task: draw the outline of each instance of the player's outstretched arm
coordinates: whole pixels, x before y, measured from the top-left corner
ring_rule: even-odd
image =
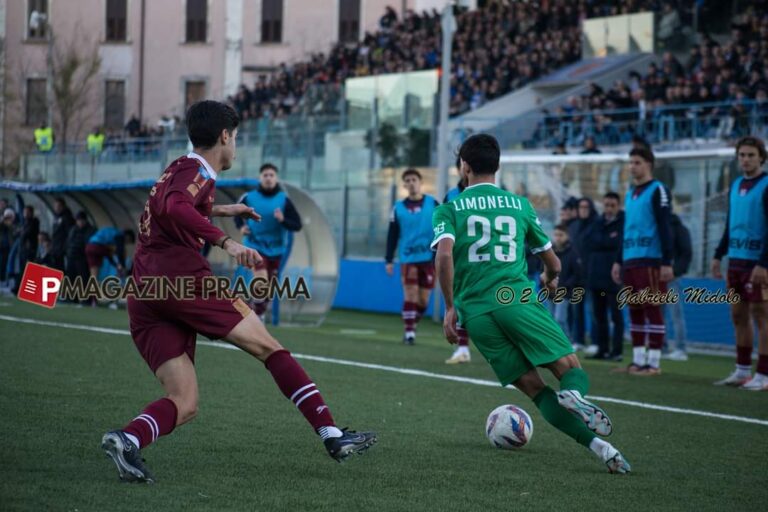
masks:
[[[536,254],[541,260],[544,266],[544,270],[541,276],[542,283],[550,292],[554,294],[558,286],[561,269],[561,262],[552,248],[542,251]]]
[[[245,219],[252,219],[257,221],[261,221],[261,216],[252,208],[242,203],[236,203],[238,204],[222,205],[217,205],[213,206],[211,214],[212,217],[237,217]]]
[[[454,239],[447,237],[442,239],[438,242],[435,260],[436,271],[445,302],[446,306],[446,312],[443,326],[445,335],[448,341],[452,344],[457,344],[459,340],[456,330],[457,315],[455,310],[453,298],[454,264],[453,266],[453,251]]]
[[[239,265],[253,269],[256,265],[262,261],[262,257],[256,250],[246,247],[227,236],[217,241],[217,245],[223,248]]]

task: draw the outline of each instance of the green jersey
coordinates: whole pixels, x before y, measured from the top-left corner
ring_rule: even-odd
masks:
[[[433,214],[433,250],[442,238],[454,239],[453,257],[454,261],[454,298],[461,322],[465,322],[475,316],[509,305],[536,301],[535,291],[532,297],[533,285],[527,276],[525,250],[526,242],[534,254],[551,248],[551,242],[542,229],[536,213],[527,199],[502,190],[489,182],[467,187],[461,195],[452,201],[439,206]]]

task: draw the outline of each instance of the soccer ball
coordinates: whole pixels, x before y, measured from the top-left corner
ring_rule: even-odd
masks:
[[[521,448],[529,442],[533,434],[533,423],[528,413],[521,408],[515,405],[504,405],[498,407],[491,412],[487,419],[486,426],[486,435],[491,444],[497,448],[506,449],[512,449]]]

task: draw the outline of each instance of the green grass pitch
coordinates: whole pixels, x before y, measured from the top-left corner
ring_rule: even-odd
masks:
[[[0,319],[0,510],[48,511],[225,510],[269,511],[578,510],[762,510],[768,497],[768,394],[712,387],[711,382],[728,374],[734,362],[728,357],[693,356],[688,363],[663,362],[664,375],[650,378],[611,374],[612,363],[584,362],[592,382],[592,395],[760,419],[762,424],[647,409],[625,404],[601,402],[614,420],[615,432],[609,439],[631,460],[634,472],[628,476],[610,475],[595,456],[544,422],[534,405],[516,390],[304,359],[300,361],[322,391],[340,426],[377,430],[380,441],[371,451],[344,464],[334,463],[293,405],[281,395],[261,363],[238,351],[199,344],[196,352],[201,404],[198,418],[143,451],[159,482],[152,486],[121,484],[112,464],[99,449],[101,435],[135,417],[144,404],[161,396],[161,389],[137,353],[129,336]],[[493,381],[491,370],[474,349],[472,364],[452,367],[442,363],[451,353],[436,324],[424,321],[415,347],[400,344],[401,324],[397,317],[338,311],[332,313],[321,328],[276,328],[273,332],[291,352]],[[38,320],[128,330],[126,312],[64,306],[49,310],[3,298],[0,315]],[[504,403],[518,404],[531,414],[536,428],[532,442],[520,451],[493,449],[484,437],[484,422],[490,410]]]

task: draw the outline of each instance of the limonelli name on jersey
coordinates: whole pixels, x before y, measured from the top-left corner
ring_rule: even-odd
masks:
[[[522,203],[519,198],[501,195],[495,196],[460,197],[449,203],[454,206],[455,211],[472,210],[487,210],[499,208],[510,208],[518,210],[523,210]]]

